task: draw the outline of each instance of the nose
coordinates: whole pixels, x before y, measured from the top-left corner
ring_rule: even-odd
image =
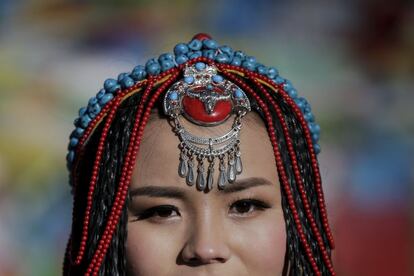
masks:
[[[222,224],[218,221],[213,221],[210,216],[205,216],[190,226],[190,229],[188,238],[181,253],[182,259],[186,264],[194,266],[213,263],[225,263],[229,259],[231,254],[230,249],[228,246],[228,241],[227,236]]]

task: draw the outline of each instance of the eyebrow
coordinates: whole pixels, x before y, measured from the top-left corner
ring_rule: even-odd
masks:
[[[155,186],[147,186],[143,187],[140,187],[130,190],[130,196],[133,197],[137,196],[160,197],[181,199],[186,199],[186,191],[182,188],[177,187]],[[252,177],[250,178],[236,180],[236,182],[227,184],[225,188],[219,191],[221,193],[228,194],[238,192],[254,187],[266,185],[273,185],[268,179],[260,177]]]

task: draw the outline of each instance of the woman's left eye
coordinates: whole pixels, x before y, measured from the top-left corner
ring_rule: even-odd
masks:
[[[138,214],[136,214],[136,219],[134,220],[144,220],[149,219],[164,220],[175,217],[180,216],[180,214],[177,207],[170,205],[159,205],[161,206],[156,206],[148,209]]]
[[[264,202],[259,200],[253,199],[242,199],[244,200],[239,200],[231,204],[230,209],[232,213],[241,214],[243,214],[242,215],[251,213],[257,210],[263,210],[269,208],[270,208],[270,206]]]

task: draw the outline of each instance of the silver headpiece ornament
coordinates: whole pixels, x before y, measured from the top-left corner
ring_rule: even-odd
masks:
[[[200,191],[211,190],[213,186],[214,166],[217,158],[219,162],[219,177],[217,182],[218,188],[223,189],[227,184],[236,181],[236,176],[243,171],[239,146],[240,142],[241,119],[250,109],[250,103],[245,93],[235,84],[225,79],[217,73],[216,67],[200,62],[185,69],[183,79],[175,83],[166,93],[163,104],[165,113],[172,119],[175,130],[180,140],[179,148],[181,152],[179,162],[178,173],[181,177],[186,178],[186,183],[191,186],[195,184]],[[188,132],[180,122],[180,116],[182,115],[195,124],[208,127],[220,124],[227,120],[232,114],[236,114],[231,130],[219,137],[198,137]],[[197,161],[197,176],[195,179],[194,168],[195,161]],[[206,176],[204,165],[209,162]]]

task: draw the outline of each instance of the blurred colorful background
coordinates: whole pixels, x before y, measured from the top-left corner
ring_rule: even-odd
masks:
[[[337,247],[334,258],[338,275],[413,275],[412,203],[414,152],[414,9],[411,1],[334,0],[330,1],[245,0],[213,1],[147,1],[28,0],[24,1],[0,0],[0,275],[57,275],[61,273],[61,265],[71,220],[71,200],[65,164],[67,142],[77,110],[99,91],[107,77],[114,77],[163,52],[171,51],[176,43],[189,41],[196,32],[207,32],[220,43],[244,50],[266,65],[274,65],[282,75],[293,81],[299,92],[309,100],[322,129],[320,163],[329,214]]]

